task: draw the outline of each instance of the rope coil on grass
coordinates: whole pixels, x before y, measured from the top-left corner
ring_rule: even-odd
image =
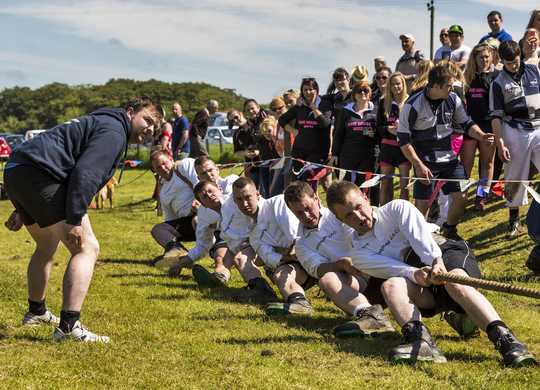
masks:
[[[493,291],[497,291],[540,299],[540,290],[513,285],[511,284],[487,280],[462,276],[448,273],[437,274],[432,276],[440,281],[450,282]]]

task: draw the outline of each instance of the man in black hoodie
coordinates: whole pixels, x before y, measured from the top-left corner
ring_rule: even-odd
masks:
[[[87,207],[96,193],[112,176],[126,152],[129,143],[142,143],[147,136],[153,135],[154,127],[161,119],[160,110],[148,97],[141,97],[129,103],[126,109],[115,109],[105,108],[57,126],[43,133],[22,145],[11,156],[5,167],[4,178],[8,195],[16,209],[5,225],[12,230],[17,230],[24,224],[37,245],[28,267],[29,310],[24,316],[23,325],[53,324],[57,326],[52,337],[56,342],[70,339],[87,342],[108,342],[110,338],[92,333],[83,327],[79,320],[81,307],[89,287],[99,250],[99,244],[93,232],[87,213]],[[45,292],[58,242],[63,243],[72,255],[63,279],[63,303],[60,319],[53,315],[45,306]]]

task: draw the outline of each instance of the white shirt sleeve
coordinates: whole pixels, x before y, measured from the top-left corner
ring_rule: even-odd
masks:
[[[276,252],[272,246],[264,242],[263,237],[268,226],[267,221],[262,223],[257,223],[253,231],[251,232],[249,240],[252,247],[257,253],[264,263],[269,267],[273,269],[277,268],[282,258],[282,255]]]
[[[355,248],[352,252],[352,261],[354,266],[361,271],[373,277],[384,279],[388,279],[392,277],[403,277],[407,278],[413,282],[415,282],[414,273],[418,268],[410,266],[402,261],[398,260],[369,251],[360,250]]]
[[[196,243],[194,247],[188,251],[188,255],[194,262],[205,256],[209,251],[215,241],[214,233],[217,227],[217,222],[219,221],[212,220],[210,212],[207,210],[202,211],[204,212],[199,212],[196,229]]]
[[[318,267],[322,264],[330,262],[327,258],[323,256],[318,252],[309,247],[304,241],[301,237],[296,243],[295,248],[297,258],[300,263],[309,275],[317,279],[319,278],[317,272]]]
[[[397,200],[392,203],[390,211],[394,216],[395,220],[401,221],[400,226],[401,233],[405,236],[413,250],[424,264],[431,266],[434,259],[442,256],[441,250],[433,238],[431,226],[417,208],[410,202],[403,200]]]

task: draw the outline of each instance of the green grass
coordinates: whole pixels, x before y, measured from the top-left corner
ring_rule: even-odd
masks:
[[[0,260],[0,302],[2,309],[0,321],[0,387],[8,389],[69,388],[192,388],[196,389],[231,388],[305,389],[312,388],[454,388],[515,389],[538,388],[540,373],[538,368],[510,369],[502,367],[500,357],[485,336],[464,342],[438,317],[425,320],[449,362],[443,365],[391,366],[386,359],[387,350],[400,341],[399,335],[371,340],[339,340],[331,336],[331,328],[345,320],[343,313],[317,294],[317,287],[307,292],[316,310],[312,318],[266,319],[260,307],[239,302],[236,296],[243,283],[235,270],[231,289],[217,291],[199,290],[190,277],[170,279],[144,263],[161,252],[148,233],[159,220],[149,199],[153,186],[153,177],[148,173],[131,183],[142,171],[125,171],[122,187],[118,188],[115,210],[90,211],[93,226],[101,245],[100,259],[83,310],[83,322],[92,330],[111,336],[111,345],[56,344],[51,341],[52,329],[46,327],[24,328],[19,325],[26,308],[26,268],[33,246],[26,231],[12,233],[0,226],[2,253]],[[494,279],[540,289],[540,279],[530,277],[524,264],[532,243],[525,234],[512,242],[504,238],[506,211],[500,202],[490,204],[488,213],[480,216],[468,211],[461,229],[462,235],[473,243],[485,276]],[[530,349],[540,355],[539,301],[529,298],[487,292],[488,297],[507,323]],[[48,292],[48,305],[56,314],[60,310],[62,277],[67,259],[67,252],[61,247],[56,256]],[[5,220],[11,211],[10,203],[3,200],[0,204],[0,221]],[[202,264],[209,266],[211,260],[205,259]]]

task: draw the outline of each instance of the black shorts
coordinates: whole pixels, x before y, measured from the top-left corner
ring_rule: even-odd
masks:
[[[7,194],[25,225],[31,225],[36,223],[42,228],[48,227],[66,219],[65,211],[66,205],[66,195],[67,185],[59,181],[46,172],[40,169],[30,165],[18,165],[4,170],[4,181]]]
[[[491,126],[491,121],[475,121],[475,122],[481,129],[483,131],[486,133],[491,134],[493,133],[492,124]],[[471,140],[475,139],[471,137],[467,134],[467,133],[464,133],[464,141]]]
[[[471,278],[481,278],[481,272],[475,257],[472,251],[465,241],[460,241],[448,240],[440,246],[442,253],[443,262],[448,272],[455,269],[463,269]],[[451,310],[460,313],[465,312],[461,306],[450,297],[444,285],[434,285],[428,288],[432,293],[435,299],[435,307],[428,309],[419,309],[423,317],[432,317],[439,313]],[[425,266],[411,249],[405,258],[408,265],[420,268]]]
[[[463,165],[460,161],[456,160],[455,161],[447,163],[432,164],[426,163],[426,166],[430,169],[433,174],[434,178],[443,179],[468,179],[463,166]],[[428,185],[424,184],[417,180],[414,184],[413,195],[414,199],[425,200],[429,200],[434,190],[436,181],[432,180]],[[461,192],[460,182],[456,181],[448,181],[442,186],[442,190],[445,195],[457,192]]]
[[[365,289],[361,292],[368,300],[371,305],[379,304],[384,307],[386,307],[386,303],[382,294],[381,289],[382,284],[385,282],[385,279],[381,279],[373,277],[369,277],[368,283]]]
[[[183,242],[194,241],[196,240],[196,234],[192,224],[193,216],[188,216],[164,222],[173,227],[177,231],[180,236],[178,240]]]
[[[296,261],[292,261],[288,263],[285,264],[289,264],[304,270],[307,276],[306,280],[301,284],[300,285],[305,291],[318,284],[318,279],[315,278],[308,274],[302,266],[300,262]],[[265,265],[264,268],[266,274],[273,282],[273,277],[277,269],[272,269],[269,267]],[[277,267],[279,268],[281,265]]]
[[[404,156],[399,146],[390,145],[382,143],[380,147],[380,158],[379,156],[380,163],[380,167],[385,165],[394,167],[398,167],[403,164],[410,164],[409,160]]]

